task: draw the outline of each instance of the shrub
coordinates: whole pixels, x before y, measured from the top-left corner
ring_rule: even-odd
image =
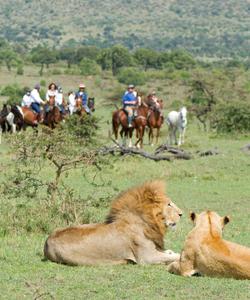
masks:
[[[63,72],[59,69],[53,69],[51,73],[53,75],[61,75],[62,73]]]
[[[6,96],[8,97],[7,104],[11,105],[16,104],[20,104],[22,98],[25,92],[25,90],[24,89],[19,87],[17,84],[12,84],[14,85],[8,85],[3,88],[1,92],[1,95]]]
[[[243,132],[250,131],[250,104],[244,102],[234,101],[230,103],[222,103],[216,106],[211,116],[211,127],[216,129],[217,133],[222,133]]]
[[[130,67],[128,68],[122,68],[119,72],[118,77],[118,81],[121,83],[127,84],[142,85],[146,83],[147,77],[145,72],[135,68]]]
[[[94,61],[90,59],[86,58],[85,58],[83,59],[82,59],[79,66],[80,70],[80,74],[86,76],[92,75],[96,75],[100,74],[100,66]]]
[[[46,87],[46,82],[43,78],[40,82],[40,85],[44,87]]]
[[[24,73],[23,65],[22,64],[18,64],[17,69],[17,75],[23,75]]]

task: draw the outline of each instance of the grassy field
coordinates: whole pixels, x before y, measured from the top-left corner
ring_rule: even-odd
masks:
[[[72,173],[64,180],[74,189],[86,197],[93,194],[98,200],[109,196],[111,185],[117,192],[150,179],[163,179],[167,184],[167,193],[178,206],[183,209],[184,215],[176,230],[170,232],[166,235],[165,248],[180,252],[186,235],[192,227],[188,217],[190,211],[214,210],[223,215],[230,215],[231,221],[225,229],[225,238],[250,247],[249,231],[250,203],[250,156],[242,152],[241,148],[249,142],[250,135],[234,136],[216,136],[211,133],[205,133],[199,129],[195,121],[191,120],[188,126],[185,149],[193,153],[199,150],[205,150],[217,147],[220,155],[207,157],[196,157],[190,161],[177,160],[173,162],[155,162],[141,158],[133,157],[110,158],[113,167],[105,167],[97,180],[101,181],[110,182],[109,187],[94,186],[88,183],[79,170]],[[0,237],[0,286],[1,292],[0,299],[158,299],[237,299],[249,299],[250,291],[250,282],[225,279],[199,278],[183,278],[168,274],[165,266],[144,266],[130,265],[126,266],[78,267],[69,267],[43,261],[43,245],[48,233],[35,232],[27,233],[21,229],[19,235],[13,231],[8,234]],[[97,85],[95,80],[86,77],[87,84],[97,97],[97,108],[96,115],[101,118],[100,135],[106,144],[112,143],[108,140],[109,123],[112,107],[105,101],[110,95],[112,87],[117,88],[117,83],[108,78],[102,80],[102,85]],[[6,180],[6,175],[13,170],[12,156],[5,138],[0,148],[0,183]],[[31,74],[31,69],[26,76],[14,79],[13,75],[2,72],[0,76],[5,78],[6,83],[18,82],[23,85],[41,79]],[[101,204],[92,208],[90,217],[90,221],[102,221],[108,210],[107,206]],[[59,80],[64,84],[65,90],[76,85],[81,78],[61,76]],[[11,200],[0,197],[0,208],[5,204],[1,201],[11,201],[13,209],[19,201],[23,203],[28,199]],[[160,144],[166,141],[167,129],[164,125],[161,135]],[[9,215],[2,214],[0,209],[0,218],[6,222],[13,222]],[[162,93],[174,94],[173,88],[167,87]],[[39,203],[31,199],[29,205],[39,208]],[[54,228],[53,218],[48,227],[50,231]],[[26,219],[35,219],[39,216],[26,215]],[[152,147],[145,144],[145,150],[153,151]],[[50,168],[45,171],[50,175]],[[89,171],[89,179],[93,174]],[[172,107],[170,102],[167,107]],[[105,89],[104,95],[101,89]],[[108,198],[107,203],[112,200]]]

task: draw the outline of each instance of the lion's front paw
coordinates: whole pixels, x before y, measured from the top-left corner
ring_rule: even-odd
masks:
[[[165,250],[164,253],[168,255],[170,260],[170,262],[178,261],[180,258],[180,254],[178,253],[173,252],[175,251],[169,250]]]

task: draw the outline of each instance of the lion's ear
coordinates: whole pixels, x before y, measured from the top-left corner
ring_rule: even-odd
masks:
[[[190,218],[192,222],[194,222],[196,218],[196,213],[195,212],[191,212],[190,214]]]
[[[230,217],[229,216],[225,216],[223,219],[223,221],[224,225],[225,225],[230,222]]]

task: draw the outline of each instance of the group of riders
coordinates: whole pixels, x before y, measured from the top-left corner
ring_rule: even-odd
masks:
[[[41,105],[43,105],[45,113],[49,111],[50,107],[49,102],[51,98],[53,98],[55,106],[59,108],[60,112],[64,115],[67,110],[71,116],[76,111],[77,101],[81,100],[80,101],[81,106],[83,107],[87,114],[91,114],[91,110],[88,104],[88,95],[86,91],[86,87],[83,83],[79,84],[79,88],[77,92],[70,91],[68,94],[68,101],[65,100],[62,87],[58,86],[53,82],[49,84],[48,89],[46,93],[45,100],[41,99],[40,92],[41,88],[40,84],[36,84],[32,90],[28,89],[23,97],[22,101],[21,106],[28,108],[32,110],[37,114],[37,118],[40,122],[42,121],[41,112]],[[141,105],[141,96],[135,89],[134,85],[130,84],[124,94],[122,98],[122,102],[123,108],[127,115],[128,123],[128,128],[132,127],[132,121],[136,116],[137,110],[136,108]],[[160,109],[160,104],[155,92],[153,90],[147,97],[147,103],[151,108],[155,108]]]
[[[127,114],[128,118],[128,127],[131,128],[133,119],[137,116],[137,112],[136,108],[142,104],[142,99],[140,94],[135,90],[135,86],[131,84],[132,85],[129,85],[122,98],[123,109],[124,109]],[[147,97],[146,101],[148,106],[152,109],[156,109],[161,110],[161,106],[158,98],[155,91],[152,91]]]
[[[42,123],[41,110],[42,112],[41,105],[45,106],[44,107],[45,113],[49,111],[51,106],[50,103],[50,99],[53,99],[53,106],[57,106],[63,116],[67,110],[71,116],[76,110],[77,102],[81,101],[80,102],[81,107],[83,107],[87,114],[91,114],[91,110],[88,105],[88,95],[86,91],[86,87],[83,83],[79,84],[79,88],[77,92],[70,91],[68,94],[68,101],[65,100],[62,87],[58,86],[53,82],[48,86],[48,89],[46,93],[45,100],[43,100],[40,94],[41,87],[40,84],[36,84],[32,90],[28,89],[23,97],[22,101],[21,106],[32,110],[37,114],[37,119]]]

